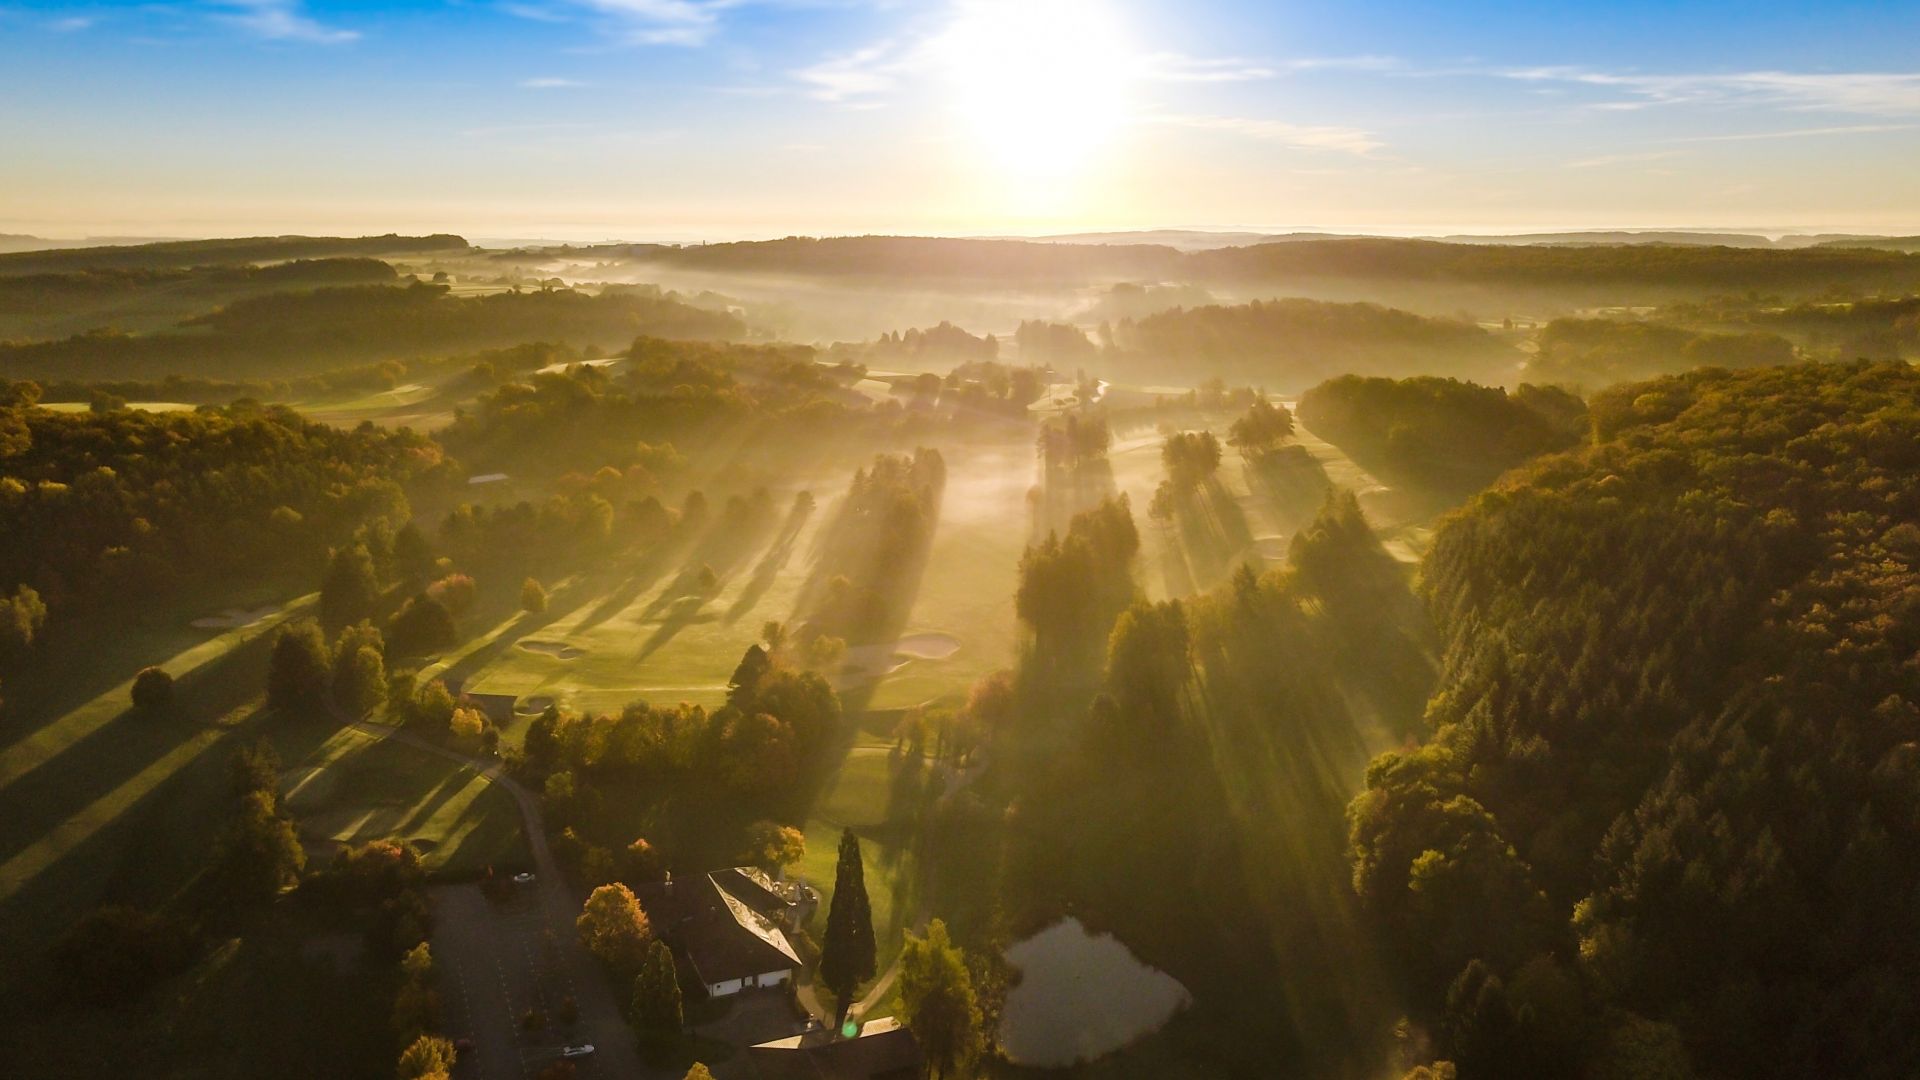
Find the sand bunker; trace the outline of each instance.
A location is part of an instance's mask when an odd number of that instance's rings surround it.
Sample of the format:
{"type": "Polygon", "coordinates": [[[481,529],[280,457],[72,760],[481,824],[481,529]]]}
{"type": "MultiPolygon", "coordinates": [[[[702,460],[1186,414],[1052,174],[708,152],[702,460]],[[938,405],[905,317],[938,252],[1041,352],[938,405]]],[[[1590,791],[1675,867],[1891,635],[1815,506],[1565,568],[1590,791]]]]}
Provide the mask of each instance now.
{"type": "Polygon", "coordinates": [[[937,632],[927,632],[904,636],[894,643],[893,650],[897,655],[910,659],[945,660],[961,648],[961,641],[953,635],[937,632]]]}
{"type": "Polygon", "coordinates": [[[519,643],[519,649],[551,656],[564,660],[571,660],[583,655],[585,651],[573,646],[555,642],[537,641],[524,641],[519,643]]]}
{"type": "Polygon", "coordinates": [[[945,660],[958,651],[962,643],[956,636],[940,632],[925,632],[905,636],[891,643],[854,646],[846,650],[841,673],[841,682],[850,684],[875,679],[896,672],[916,660],[934,661],[945,660]]]}
{"type": "Polygon", "coordinates": [[[278,605],[271,605],[255,609],[229,608],[218,614],[195,619],[189,625],[194,628],[205,629],[231,629],[249,626],[275,614],[283,609],[278,605]]]}

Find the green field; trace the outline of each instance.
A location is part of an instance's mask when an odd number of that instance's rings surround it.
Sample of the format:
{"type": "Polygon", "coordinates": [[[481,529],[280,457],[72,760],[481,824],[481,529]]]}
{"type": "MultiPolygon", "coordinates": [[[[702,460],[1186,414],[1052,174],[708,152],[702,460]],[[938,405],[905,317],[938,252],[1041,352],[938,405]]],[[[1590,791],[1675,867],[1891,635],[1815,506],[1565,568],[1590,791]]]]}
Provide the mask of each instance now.
{"type": "MultiPolygon", "coordinates": [[[[284,752],[304,753],[321,736],[308,725],[262,726],[257,711],[269,634],[280,622],[309,608],[308,596],[249,626],[225,630],[199,630],[187,625],[212,605],[158,611],[147,624],[125,623],[110,637],[69,642],[47,654],[47,668],[8,705],[8,742],[0,752],[0,933],[8,940],[45,943],[91,906],[110,900],[150,904],[163,902],[197,872],[209,850],[207,815],[224,790],[227,760],[242,737],[268,733],[284,752]],[[177,709],[168,717],[135,714],[128,700],[132,675],[151,663],[176,676],[177,709]],[[70,679],[51,677],[71,669],[70,679]]],[[[267,596],[256,591],[221,597],[236,604],[257,604],[267,596]]]]}
{"type": "Polygon", "coordinates": [[[530,861],[516,804],[509,795],[471,768],[393,739],[384,739],[352,729],[342,729],[305,759],[282,774],[283,805],[296,817],[311,856],[336,844],[355,844],[375,840],[408,840],[421,850],[428,871],[455,877],[476,875],[488,867],[520,867],[530,861]]]}
{"type": "Polygon", "coordinates": [[[883,971],[901,947],[904,932],[911,927],[915,901],[911,893],[912,857],[906,850],[907,837],[886,828],[893,779],[886,745],[865,741],[849,754],[805,825],[806,852],[802,861],[788,869],[789,876],[805,880],[819,889],[823,901],[807,930],[818,942],[823,934],[836,874],[838,847],[842,829],[851,826],[860,838],[867,889],[878,947],[878,969],[883,971]]]}
{"type": "MultiPolygon", "coordinates": [[[[803,585],[816,558],[815,538],[836,509],[837,496],[860,461],[847,461],[773,494],[782,519],[795,489],[812,490],[820,504],[790,535],[781,525],[729,560],[711,535],[631,572],[597,573],[551,583],[549,611],[541,616],[513,615],[488,628],[421,671],[421,677],[459,679],[467,692],[515,695],[527,706],[554,701],[571,708],[608,712],[636,699],[718,705],[745,648],[758,640],[764,622],[793,620],[803,585]],[[719,584],[711,596],[695,596],[683,575],[712,566],[719,584]]],[[[844,696],[877,709],[897,708],[962,694],[978,676],[1012,664],[1017,630],[1009,608],[1026,533],[1026,493],[1032,468],[1025,447],[955,450],[948,455],[949,478],[931,555],[902,637],[922,633],[951,635],[961,644],[949,657],[910,659],[873,687],[841,687],[844,696]]]]}

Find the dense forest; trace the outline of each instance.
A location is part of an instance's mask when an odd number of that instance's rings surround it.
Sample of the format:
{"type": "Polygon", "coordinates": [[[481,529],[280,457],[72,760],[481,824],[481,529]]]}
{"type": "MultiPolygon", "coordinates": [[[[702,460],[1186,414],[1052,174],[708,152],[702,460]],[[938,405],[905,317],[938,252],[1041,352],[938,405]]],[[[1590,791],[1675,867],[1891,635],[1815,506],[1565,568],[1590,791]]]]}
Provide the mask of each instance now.
{"type": "Polygon", "coordinates": [[[1697,332],[1657,322],[1608,319],[1561,318],[1550,321],[1538,335],[1536,353],[1526,361],[1526,377],[1533,381],[1596,388],[1709,366],[1740,368],[1781,365],[1795,360],[1793,344],[1779,334],[1755,330],[1741,333],[1697,332]]]}
{"type": "Polygon", "coordinates": [[[1457,380],[1426,377],[1397,380],[1346,375],[1313,387],[1300,397],[1299,418],[1323,437],[1391,479],[1448,492],[1469,492],[1486,485],[1501,473],[1537,455],[1573,446],[1586,435],[1587,410],[1579,398],[1558,388],[1523,385],[1513,392],[1457,380]]]}
{"type": "Polygon", "coordinates": [[[1425,590],[1446,648],[1426,746],[1377,759],[1351,812],[1354,887],[1397,958],[1419,1018],[1463,1076],[1687,1075],[1762,1077],[1911,1075],[1920,1062],[1912,984],[1920,974],[1920,828],[1916,827],[1915,559],[1920,559],[1920,503],[1910,482],[1920,441],[1919,378],[1907,365],[1863,364],[1706,371],[1608,390],[1592,400],[1594,440],[1586,449],[1546,458],[1442,525],[1426,563],[1425,590]]]}
{"type": "Polygon", "coordinates": [[[394,283],[399,275],[390,265],[377,259],[340,257],[286,262],[265,266],[242,265],[157,269],[81,269],[0,277],[0,340],[33,340],[66,337],[100,327],[112,327],[127,331],[161,329],[245,296],[318,287],[394,283]]]}
{"type": "Polygon", "coordinates": [[[158,414],[135,411],[65,414],[32,407],[38,388],[30,383],[0,385],[0,593],[24,584],[37,590],[57,611],[71,603],[108,599],[124,607],[242,570],[254,573],[319,557],[372,516],[404,520],[408,508],[404,487],[441,469],[442,451],[425,436],[364,428],[347,431],[305,420],[286,408],[241,407],[158,414]]]}
{"type": "Polygon", "coordinates": [[[1123,376],[1148,379],[1201,370],[1235,382],[1253,382],[1281,392],[1294,392],[1344,372],[1368,375],[1457,374],[1493,381],[1506,377],[1519,363],[1519,354],[1474,324],[1426,317],[1368,303],[1341,304],[1301,299],[1284,299],[1236,305],[1177,308],[1113,325],[1110,367],[1123,376]]]}
{"type": "Polygon", "coordinates": [[[53,342],[0,345],[0,372],[16,377],[83,379],[156,379],[185,371],[216,378],[287,377],[354,363],[449,353],[538,341],[619,346],[646,332],[675,338],[720,339],[746,337],[746,325],[736,315],[694,307],[654,289],[609,288],[595,295],[571,289],[546,289],[462,298],[452,297],[445,286],[415,282],[403,287],[349,286],[251,296],[186,321],[178,331],[139,335],[98,331],[53,342]]]}

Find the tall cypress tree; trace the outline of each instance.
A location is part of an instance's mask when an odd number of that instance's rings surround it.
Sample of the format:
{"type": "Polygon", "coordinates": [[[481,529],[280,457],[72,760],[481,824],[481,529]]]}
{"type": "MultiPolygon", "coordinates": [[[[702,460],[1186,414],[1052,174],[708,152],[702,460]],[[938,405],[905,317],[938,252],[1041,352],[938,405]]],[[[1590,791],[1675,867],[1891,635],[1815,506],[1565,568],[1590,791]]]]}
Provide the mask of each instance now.
{"type": "Polygon", "coordinates": [[[851,828],[846,828],[840,840],[835,882],[822,949],[819,978],[835,996],[837,1008],[836,1031],[844,1024],[858,987],[875,974],[876,948],[869,900],[864,881],[864,866],[859,842],[851,828]]]}

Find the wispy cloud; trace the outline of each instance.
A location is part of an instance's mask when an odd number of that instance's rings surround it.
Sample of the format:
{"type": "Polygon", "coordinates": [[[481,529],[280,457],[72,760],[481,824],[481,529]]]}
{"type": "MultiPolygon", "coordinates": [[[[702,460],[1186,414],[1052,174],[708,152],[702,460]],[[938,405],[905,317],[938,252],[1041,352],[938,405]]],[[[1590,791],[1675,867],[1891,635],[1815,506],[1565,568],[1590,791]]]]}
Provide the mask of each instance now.
{"type": "Polygon", "coordinates": [[[890,40],[884,40],[848,53],[832,56],[792,72],[792,76],[807,87],[808,95],[820,101],[850,105],[873,105],[876,97],[892,91],[913,67],[909,54],[890,40]]]}
{"type": "Polygon", "coordinates": [[[217,18],[264,39],[322,44],[340,44],[359,39],[357,31],[326,26],[307,14],[300,0],[213,0],[217,18]]]}
{"type": "Polygon", "coordinates": [[[537,90],[580,88],[586,84],[576,79],[557,77],[534,77],[521,80],[518,85],[522,88],[537,90]]]}
{"type": "Polygon", "coordinates": [[[46,23],[46,28],[58,33],[75,33],[85,31],[97,25],[99,21],[97,17],[89,15],[77,15],[57,18],[46,23]]]}
{"type": "Polygon", "coordinates": [[[1751,141],[1851,135],[1915,130],[1920,124],[1861,124],[1743,133],[1702,135],[1669,138],[1661,141],[1673,143],[1702,143],[1751,141]]]}
{"type": "Polygon", "coordinates": [[[1368,157],[1384,145],[1376,135],[1363,129],[1329,125],[1303,125],[1272,119],[1206,115],[1191,115],[1156,113],[1142,118],[1149,122],[1238,135],[1249,138],[1279,143],[1295,149],[1338,152],[1368,157]]]}
{"type": "Polygon", "coordinates": [[[619,44],[697,47],[707,44],[721,29],[723,15],[727,10],[755,5],[762,0],[549,0],[543,3],[508,0],[500,5],[502,10],[520,17],[545,21],[569,21],[576,17],[586,20],[605,37],[619,44]]]}
{"type": "Polygon", "coordinates": [[[1859,72],[1855,73],[1804,73],[1773,71],[1703,74],[1650,74],[1605,72],[1573,67],[1536,67],[1496,72],[1502,77],[1536,83],[1567,83],[1615,90],[1627,95],[1624,99],[1599,103],[1597,109],[1628,110],[1671,105],[1762,106],[1790,110],[1897,116],[1920,116],[1920,73],[1859,72]]]}
{"type": "Polygon", "coordinates": [[[1280,73],[1274,65],[1234,58],[1204,58],[1164,52],[1142,56],[1137,63],[1137,73],[1140,77],[1156,81],[1179,83],[1222,83],[1271,79],[1280,73]]]}

